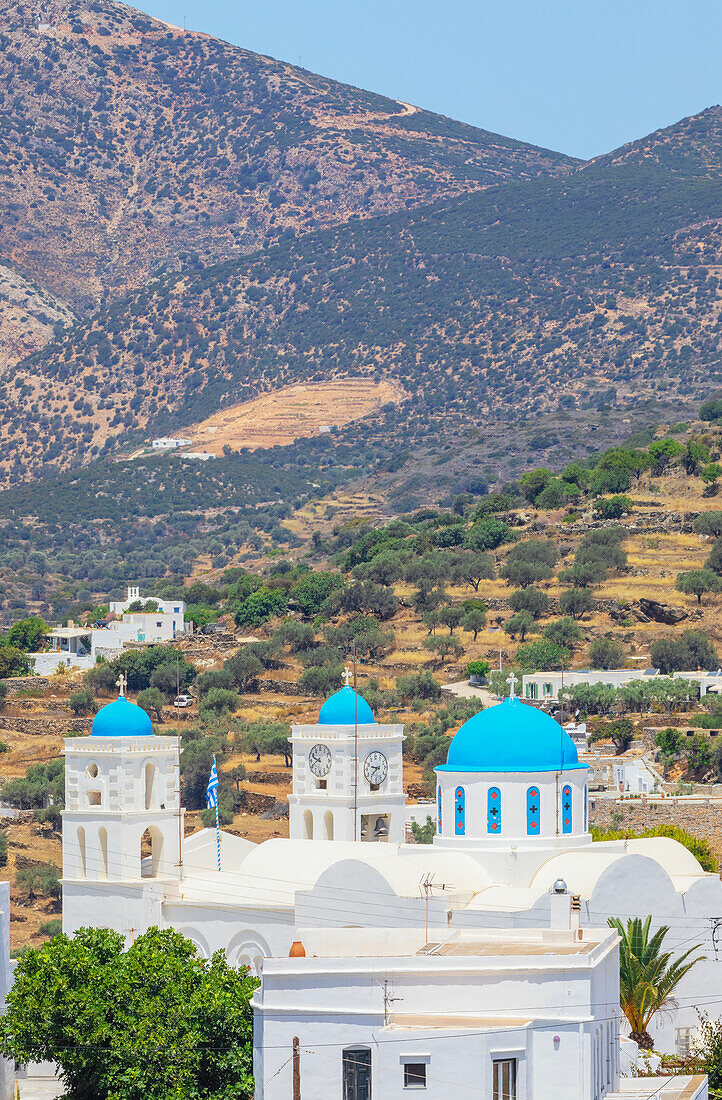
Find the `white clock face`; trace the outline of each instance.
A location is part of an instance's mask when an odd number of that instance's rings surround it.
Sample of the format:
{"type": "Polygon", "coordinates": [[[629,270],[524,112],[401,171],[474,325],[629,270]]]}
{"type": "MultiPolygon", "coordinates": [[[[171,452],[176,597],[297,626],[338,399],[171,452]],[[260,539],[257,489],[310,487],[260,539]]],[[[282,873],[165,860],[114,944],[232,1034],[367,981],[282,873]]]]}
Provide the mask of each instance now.
{"type": "Polygon", "coordinates": [[[326,745],[320,744],[316,744],[310,750],[308,759],[310,768],[313,774],[317,777],[322,777],[327,775],[331,768],[332,759],[330,750],[326,745]]]}
{"type": "Polygon", "coordinates": [[[373,750],[367,757],[364,764],[364,774],[369,784],[378,786],[385,780],[388,770],[387,760],[383,753],[377,750],[373,750]]]}

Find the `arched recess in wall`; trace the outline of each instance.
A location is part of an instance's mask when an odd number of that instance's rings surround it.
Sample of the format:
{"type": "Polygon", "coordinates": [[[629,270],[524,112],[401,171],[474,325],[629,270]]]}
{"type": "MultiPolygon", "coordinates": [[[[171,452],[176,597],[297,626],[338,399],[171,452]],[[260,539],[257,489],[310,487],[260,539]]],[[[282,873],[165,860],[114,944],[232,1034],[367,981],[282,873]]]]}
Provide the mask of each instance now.
{"type": "Polygon", "coordinates": [[[332,810],[327,810],[324,814],[324,839],[329,840],[334,840],[334,819],[332,810]]]}
{"type": "Polygon", "coordinates": [[[195,948],[197,953],[200,958],[208,959],[212,956],[207,942],[201,933],[196,928],[180,927],[177,930],[179,934],[191,941],[195,948]]]}
{"type": "Polygon", "coordinates": [[[148,810],[157,808],[156,777],[156,766],[152,761],[148,761],[144,767],[144,808],[148,810]]]}
{"type": "Polygon", "coordinates": [[[149,826],[142,835],[140,842],[141,877],[148,878],[157,876],[163,864],[163,858],[164,838],[162,833],[156,826],[149,826]]]}
{"type": "Polygon", "coordinates": [[[77,862],[77,877],[85,880],[87,872],[86,845],[86,836],[84,827],[80,826],[77,830],[77,843],[78,847],[77,862]]]}
{"type": "Polygon", "coordinates": [[[260,976],[264,959],[271,954],[270,947],[266,940],[254,930],[247,929],[235,934],[226,949],[226,958],[231,966],[246,966],[255,977],[260,976]]]}
{"type": "Polygon", "coordinates": [[[107,830],[103,825],[98,829],[99,853],[99,858],[98,875],[100,879],[108,879],[108,837],[107,830]]]}
{"type": "Polygon", "coordinates": [[[303,818],[303,838],[309,840],[313,839],[313,815],[311,810],[308,809],[304,811],[303,818]]]}

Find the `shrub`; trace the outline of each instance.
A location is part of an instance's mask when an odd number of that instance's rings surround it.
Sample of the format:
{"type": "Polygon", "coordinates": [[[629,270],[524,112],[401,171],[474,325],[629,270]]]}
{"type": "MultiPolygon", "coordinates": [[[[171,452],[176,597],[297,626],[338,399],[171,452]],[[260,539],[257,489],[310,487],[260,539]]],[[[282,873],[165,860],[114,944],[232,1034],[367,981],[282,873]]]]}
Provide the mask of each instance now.
{"type": "Polygon", "coordinates": [[[702,403],[699,412],[699,418],[704,421],[710,422],[722,419],[722,399],[708,399],[702,403]]]}
{"type": "Polygon", "coordinates": [[[722,535],[722,511],[709,511],[711,512],[701,513],[695,518],[693,526],[696,533],[704,535],[711,535],[718,537],[722,535]]]}
{"type": "Polygon", "coordinates": [[[596,639],[591,643],[589,651],[590,667],[594,669],[610,669],[623,667],[625,659],[625,653],[621,644],[614,639],[602,637],[596,639]]]}
{"type": "Polygon", "coordinates": [[[718,659],[713,643],[707,635],[700,631],[687,630],[677,639],[661,639],[653,643],[650,649],[652,664],[666,675],[676,671],[692,671],[698,669],[715,670],[719,665],[718,659]]]}
{"type": "Polygon", "coordinates": [[[491,516],[480,520],[473,524],[466,537],[465,542],[467,546],[476,551],[490,551],[507,542],[513,541],[514,535],[510,527],[496,518],[491,516]]]}
{"type": "Polygon", "coordinates": [[[69,705],[71,709],[76,716],[80,716],[92,714],[97,710],[97,705],[93,693],[89,688],[85,687],[71,694],[69,698],[69,705]]]}
{"type": "Polygon", "coordinates": [[[415,820],[411,824],[411,833],[415,842],[419,844],[431,844],[436,833],[436,824],[428,814],[424,825],[419,825],[415,820]]]}
{"type": "Polygon", "coordinates": [[[490,662],[482,659],[479,659],[468,662],[467,667],[467,672],[469,676],[473,676],[481,678],[485,678],[488,676],[490,669],[490,662]]]}
{"type": "Polygon", "coordinates": [[[618,494],[610,497],[598,500],[595,506],[595,511],[602,519],[617,519],[632,510],[633,506],[633,502],[629,496],[622,494],[618,494]]]}
{"type": "Polygon", "coordinates": [[[239,698],[236,692],[221,688],[214,687],[210,689],[202,699],[200,712],[202,716],[209,715],[220,716],[236,709],[239,704],[239,698]]]}
{"type": "Polygon", "coordinates": [[[429,671],[397,677],[395,683],[396,691],[399,696],[406,700],[419,699],[438,700],[442,694],[441,687],[429,671]]]}
{"type": "Polygon", "coordinates": [[[62,920],[58,918],[55,918],[44,922],[39,927],[39,934],[52,938],[62,933],[62,920]]]}

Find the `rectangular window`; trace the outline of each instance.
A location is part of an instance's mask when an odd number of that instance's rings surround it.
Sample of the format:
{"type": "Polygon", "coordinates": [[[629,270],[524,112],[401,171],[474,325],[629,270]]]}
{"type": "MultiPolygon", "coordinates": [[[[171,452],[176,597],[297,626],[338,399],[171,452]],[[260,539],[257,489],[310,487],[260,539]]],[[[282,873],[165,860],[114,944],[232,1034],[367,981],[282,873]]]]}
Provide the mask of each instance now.
{"type": "Polygon", "coordinates": [[[517,1059],[494,1059],[493,1064],[493,1100],[517,1100],[517,1059]]]}
{"type": "Polygon", "coordinates": [[[404,1088],[413,1089],[426,1089],[426,1074],[427,1068],[425,1063],[413,1063],[409,1062],[404,1064],[404,1088]]]}
{"type": "Polygon", "coordinates": [[[543,685],[543,694],[546,696],[551,696],[553,692],[553,687],[552,683],[546,682],[543,685]]]}

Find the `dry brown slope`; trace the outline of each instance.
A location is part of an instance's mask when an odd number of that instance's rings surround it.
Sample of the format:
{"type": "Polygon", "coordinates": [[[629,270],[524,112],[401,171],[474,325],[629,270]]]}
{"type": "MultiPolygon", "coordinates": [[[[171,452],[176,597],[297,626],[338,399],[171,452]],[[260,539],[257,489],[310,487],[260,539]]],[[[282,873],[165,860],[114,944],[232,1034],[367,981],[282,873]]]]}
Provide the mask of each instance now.
{"type": "Polygon", "coordinates": [[[571,159],[435,116],[199,34],[173,28],[112,0],[59,0],[43,11],[27,0],[0,0],[0,254],[19,270],[81,308],[97,303],[105,292],[142,284],[161,268],[214,262],[262,247],[289,232],[304,231],[362,215],[396,210],[498,181],[567,171],[571,159]]]}

